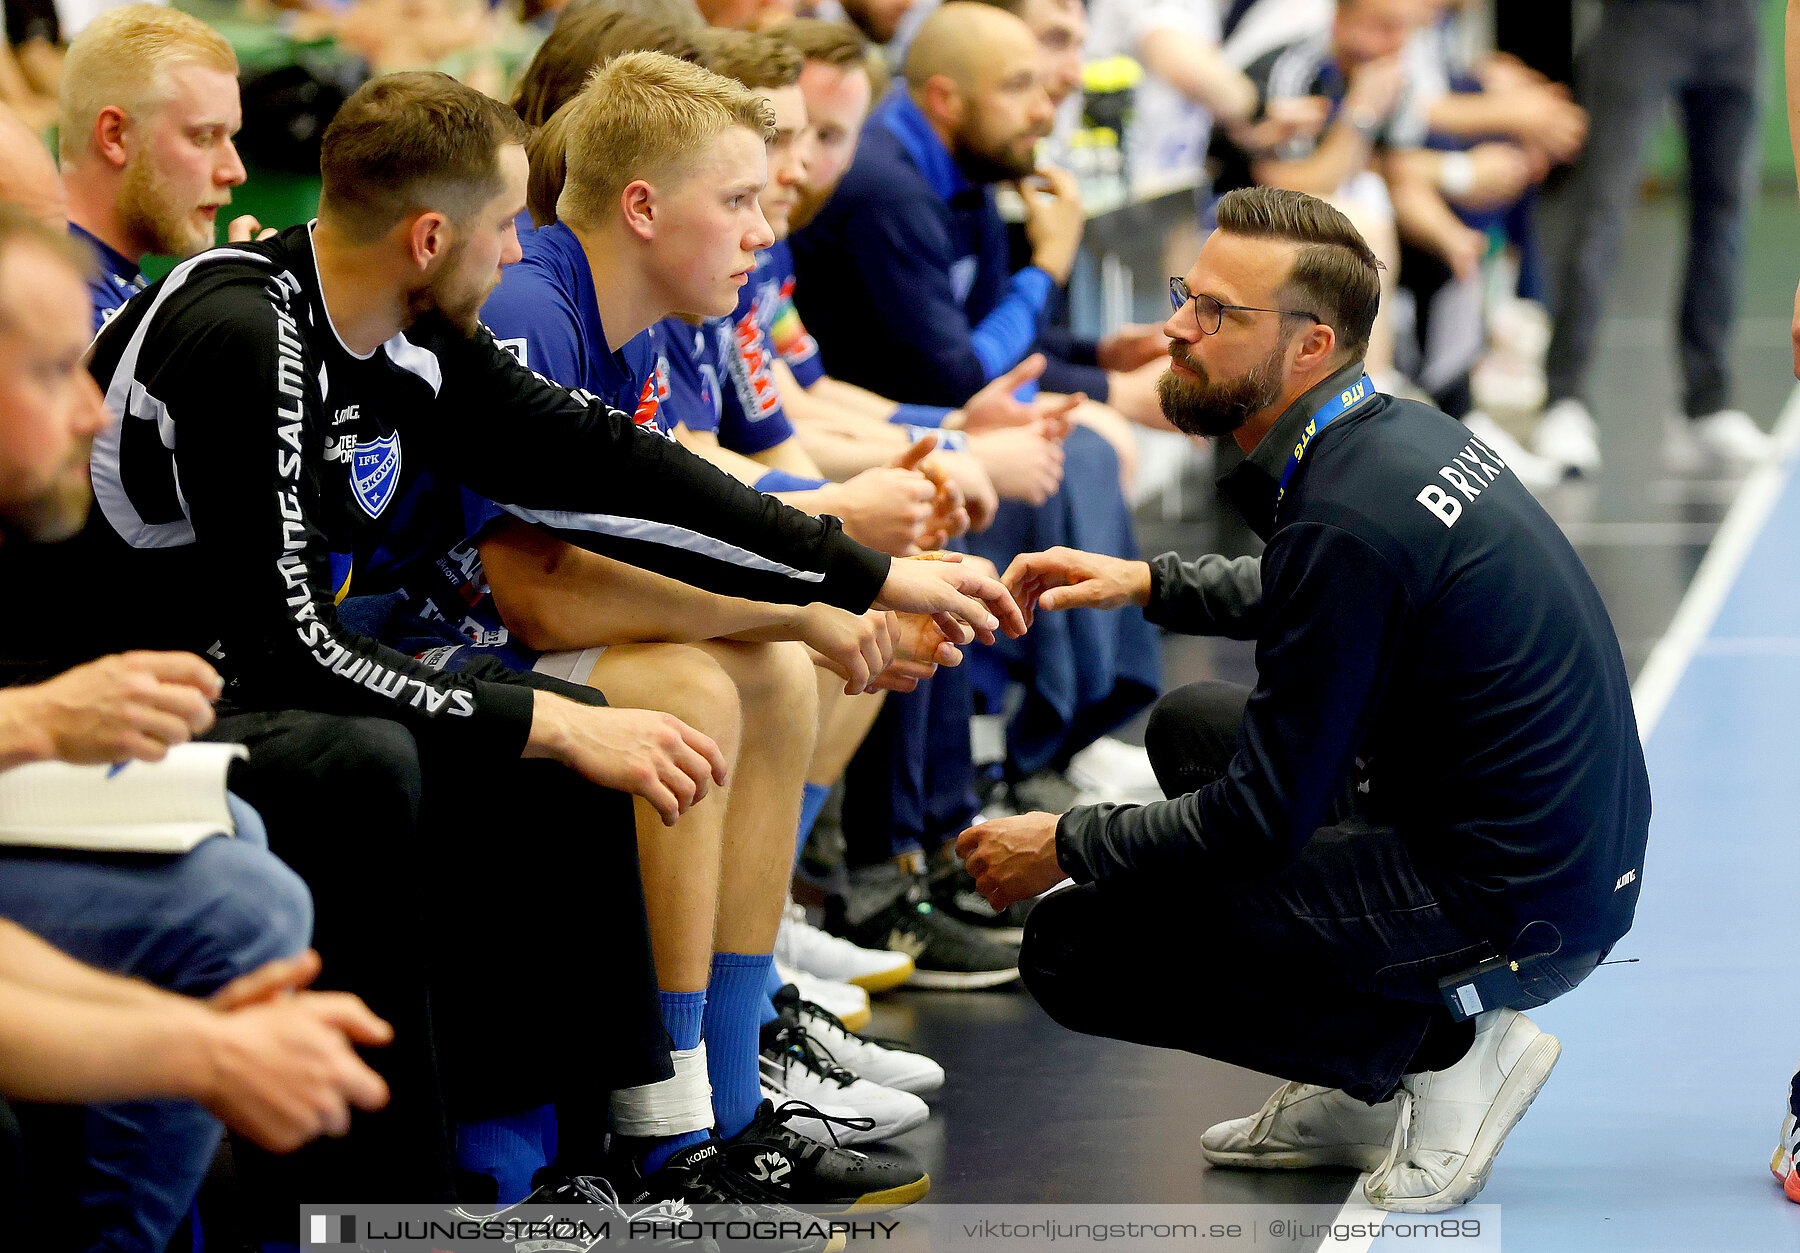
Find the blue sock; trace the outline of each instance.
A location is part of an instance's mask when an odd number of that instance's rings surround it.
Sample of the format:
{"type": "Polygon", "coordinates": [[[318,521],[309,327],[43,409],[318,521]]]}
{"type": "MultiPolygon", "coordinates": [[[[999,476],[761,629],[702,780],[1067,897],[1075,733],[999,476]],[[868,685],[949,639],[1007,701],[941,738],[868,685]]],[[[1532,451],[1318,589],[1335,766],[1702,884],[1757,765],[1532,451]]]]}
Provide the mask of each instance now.
{"type": "Polygon", "coordinates": [[[537,1169],[548,1164],[554,1153],[549,1141],[554,1135],[554,1107],[547,1105],[521,1113],[489,1119],[456,1124],[455,1161],[459,1170],[488,1175],[496,1181],[498,1203],[502,1206],[517,1203],[530,1193],[532,1176],[537,1169]]]}
{"type": "MultiPolygon", "coordinates": [[[[707,992],[670,993],[658,992],[664,1025],[674,1050],[690,1050],[699,1047],[707,1002],[707,992]]],[[[675,1135],[659,1142],[646,1154],[643,1166],[646,1175],[660,1168],[669,1158],[682,1149],[709,1139],[709,1131],[696,1130],[675,1135]]]]}
{"type": "Polygon", "coordinates": [[[764,986],[764,996],[759,1006],[761,1019],[758,1027],[774,1020],[778,1017],[773,1004],[774,996],[784,984],[783,978],[772,959],[771,959],[764,986]]]}
{"type": "Polygon", "coordinates": [[[830,793],[829,787],[808,782],[803,784],[803,797],[796,842],[795,863],[797,867],[809,837],[830,793]]]}
{"type": "Polygon", "coordinates": [[[707,996],[704,1027],[715,1117],[721,1139],[730,1139],[750,1123],[762,1098],[759,1073],[760,1027],[767,1002],[766,987],[773,959],[769,954],[752,955],[719,953],[713,957],[707,996]]]}

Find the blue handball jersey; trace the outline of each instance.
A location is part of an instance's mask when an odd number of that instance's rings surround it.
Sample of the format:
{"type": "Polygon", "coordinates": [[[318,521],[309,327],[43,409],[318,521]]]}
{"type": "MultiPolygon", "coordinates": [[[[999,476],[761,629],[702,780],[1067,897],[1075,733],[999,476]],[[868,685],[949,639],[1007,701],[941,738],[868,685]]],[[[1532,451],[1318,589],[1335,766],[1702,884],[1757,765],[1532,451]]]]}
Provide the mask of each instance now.
{"type": "MultiPolygon", "coordinates": [[[[360,625],[398,647],[454,670],[471,658],[459,642],[499,651],[509,665],[527,669],[533,655],[514,641],[494,605],[477,547],[481,533],[506,512],[498,504],[464,488],[445,490],[428,478],[399,503],[389,541],[360,576],[363,588],[377,587],[382,594],[345,605],[351,617],[370,612],[360,625]]],[[[521,236],[522,260],[503,271],[502,281],[483,306],[482,319],[502,347],[535,373],[557,384],[589,394],[628,414],[640,425],[666,429],[657,418],[668,387],[656,369],[655,351],[647,335],[638,335],[614,352],[600,318],[592,274],[578,239],[565,225],[553,224],[521,236]]]]}
{"type": "Polygon", "coordinates": [[[652,326],[648,334],[653,347],[659,377],[667,382],[658,417],[659,423],[666,431],[678,423],[690,430],[718,432],[722,413],[721,379],[713,329],[705,325],[696,325],[671,317],[652,326]]]}
{"type": "Polygon", "coordinates": [[[791,249],[785,239],[757,255],[757,267],[745,288],[748,299],[740,302],[739,315],[749,314],[753,317],[766,343],[789,368],[803,388],[809,388],[826,374],[817,343],[807,330],[799,315],[794,299],[797,282],[791,249]]]}
{"type": "Polygon", "coordinates": [[[68,228],[70,236],[85,245],[93,255],[96,263],[88,278],[88,285],[93,308],[93,327],[96,332],[130,297],[145,289],[147,282],[140,269],[121,254],[84,229],[71,223],[68,228]]]}
{"type": "MultiPolygon", "coordinates": [[[[744,285],[737,307],[729,317],[708,323],[724,383],[719,438],[722,446],[749,456],[776,446],[795,434],[783,407],[772,369],[777,351],[767,332],[778,310],[783,283],[778,264],[771,264],[771,249],[757,255],[758,266],[744,285]]],[[[792,274],[790,260],[786,272],[792,274]]]]}

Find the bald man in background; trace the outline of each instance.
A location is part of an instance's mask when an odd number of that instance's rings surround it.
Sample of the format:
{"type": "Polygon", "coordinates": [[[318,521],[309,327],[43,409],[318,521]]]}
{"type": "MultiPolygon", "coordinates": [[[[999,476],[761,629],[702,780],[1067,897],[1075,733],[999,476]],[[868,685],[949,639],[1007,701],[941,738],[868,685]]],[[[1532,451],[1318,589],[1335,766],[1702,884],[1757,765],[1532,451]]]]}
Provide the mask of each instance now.
{"type": "MultiPolygon", "coordinates": [[[[1073,266],[1085,221],[1073,179],[1066,171],[1036,166],[1036,147],[1052,126],[1053,112],[1039,41],[1021,19],[998,8],[957,0],[927,17],[909,51],[905,76],[871,113],[850,170],[808,227],[791,237],[798,274],[795,300],[830,375],[905,404],[957,406],[1033,352],[1053,347],[1042,340],[1049,303],[1073,266]],[[1015,272],[992,186],[1020,180],[1032,263],[1015,272]]],[[[1070,757],[1144,706],[1161,684],[1158,636],[1134,609],[1100,611],[1061,630],[975,651],[967,666],[992,712],[1002,710],[1009,681],[1026,685],[1026,702],[1008,726],[1008,776],[1016,784],[1064,770],[1070,757]]],[[[1004,501],[991,528],[968,541],[969,550],[1004,567],[1018,554],[1087,537],[1117,556],[1137,552],[1113,445],[1092,429],[1078,424],[1067,437],[1062,489],[1041,508],[1004,501]]],[[[1077,348],[1084,361],[1045,351],[1044,389],[1108,400],[1113,380],[1088,343],[1077,348]]]]}
{"type": "Polygon", "coordinates": [[[0,103],[0,201],[16,205],[38,220],[60,231],[67,227],[67,204],[58,171],[47,147],[13,109],[0,103]]]}

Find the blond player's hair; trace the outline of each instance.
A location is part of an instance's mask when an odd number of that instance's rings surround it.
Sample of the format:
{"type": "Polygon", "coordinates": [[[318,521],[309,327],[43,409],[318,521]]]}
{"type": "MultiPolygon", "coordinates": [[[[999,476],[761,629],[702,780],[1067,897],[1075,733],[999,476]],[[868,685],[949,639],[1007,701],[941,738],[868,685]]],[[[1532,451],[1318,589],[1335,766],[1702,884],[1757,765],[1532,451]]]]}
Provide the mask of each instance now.
{"type": "Polygon", "coordinates": [[[565,178],[556,200],[556,217],[572,226],[600,226],[626,186],[636,180],[679,180],[712,140],[732,127],[744,127],[765,141],[773,134],[773,111],[761,97],[732,80],[662,53],[639,52],[617,57],[592,72],[582,92],[566,105],[560,121],[565,178]]]}
{"type": "Polygon", "coordinates": [[[146,118],[172,95],[167,73],[179,64],[198,64],[236,76],[239,66],[230,42],[202,21],[177,9],[156,5],[138,4],[107,10],[95,17],[70,44],[64,60],[59,93],[59,152],[64,163],[77,159],[84,153],[96,117],[106,106],[118,107],[134,119],[146,118]]]}

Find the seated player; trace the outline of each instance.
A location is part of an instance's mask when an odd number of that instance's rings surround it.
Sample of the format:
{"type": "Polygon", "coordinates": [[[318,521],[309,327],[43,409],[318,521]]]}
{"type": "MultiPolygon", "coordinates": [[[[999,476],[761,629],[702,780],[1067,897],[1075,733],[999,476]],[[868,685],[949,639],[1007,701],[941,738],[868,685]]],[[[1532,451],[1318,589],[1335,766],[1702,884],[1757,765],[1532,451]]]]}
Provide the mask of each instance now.
{"type": "MultiPolygon", "coordinates": [[[[762,117],[755,98],[715,76],[658,54],[635,54],[610,61],[534,142],[567,141],[557,219],[527,237],[523,264],[511,269],[483,311],[489,327],[534,369],[635,409],[640,422],[659,429],[684,413],[711,419],[711,407],[650,340],[648,320],[680,309],[711,313],[735,300],[739,270],[764,228],[754,195],[764,175],[746,127],[762,117]]],[[[676,893],[719,894],[718,931],[710,930],[714,908],[689,904],[687,930],[659,945],[659,975],[667,995],[685,964],[704,987],[704,962],[750,915],[759,945],[779,917],[811,742],[812,678],[804,649],[772,641],[799,638],[827,651],[842,622],[782,622],[769,608],[650,585],[642,572],[617,569],[510,522],[479,537],[483,570],[504,624],[526,647],[597,650],[572,664],[553,656],[540,665],[578,664],[577,677],[613,694],[640,691],[653,704],[668,700],[667,666],[703,663],[722,668],[737,690],[742,725],[761,732],[740,745],[736,779],[725,807],[700,806],[687,818],[724,848],[725,887],[681,881],[678,872],[692,864],[695,835],[670,832],[667,883],[650,882],[651,917],[678,904],[676,893]],[[734,863],[751,858],[763,868],[759,883],[733,888],[734,863]],[[630,604],[614,593],[623,585],[638,590],[630,604]],[[644,640],[689,641],[619,647],[644,640]]],[[[925,1110],[915,1097],[834,1083],[807,1091],[806,1099],[878,1119],[864,1136],[888,1135],[918,1122],[925,1110]]],[[[720,1127],[731,1135],[753,1114],[758,1090],[753,1053],[729,1054],[707,1039],[720,1127]]],[[[729,952],[713,958],[713,986],[729,952]]],[[[723,1005],[706,1022],[723,1031],[723,1005]]],[[[946,646],[936,660],[957,659],[946,646]]]]}
{"type": "MultiPolygon", "coordinates": [[[[529,891],[547,881],[579,885],[588,906],[542,910],[526,936],[461,915],[434,919],[440,959],[458,971],[440,1005],[457,1029],[445,1063],[469,1117],[555,1100],[575,1116],[559,1118],[559,1178],[596,1173],[606,1089],[666,1083],[673,1067],[654,998],[634,848],[616,839],[622,788],[644,797],[671,821],[723,778],[717,745],[667,714],[599,707],[593,692],[492,666],[445,674],[378,645],[339,622],[333,605],[346,580],[396,537],[383,513],[428,476],[469,488],[577,539],[727,592],[769,598],[942,613],[941,628],[967,640],[952,611],[987,632],[999,623],[981,596],[1010,611],[1003,589],[949,563],[892,562],[844,538],[834,522],[808,519],[738,485],[609,408],[533,377],[479,330],[475,315],[502,265],[518,257],[511,222],[523,205],[526,168],[516,117],[440,75],[377,79],[345,105],[326,134],[320,221],[264,242],[193,259],[103,330],[93,367],[118,400],[120,424],[94,455],[103,508],[86,538],[108,593],[133,596],[164,635],[213,646],[247,708],[309,708],[393,724],[395,752],[418,763],[428,810],[445,823],[427,870],[454,900],[472,857],[491,891],[529,891]],[[592,994],[557,1033],[521,1035],[467,995],[470,985],[559,999],[576,982],[592,994]],[[494,807],[525,793],[558,818],[490,856],[488,834],[518,824],[494,807]],[[474,761],[490,772],[513,756],[551,759],[472,791],[465,786],[474,761]],[[272,421],[252,423],[220,397],[267,397],[272,421]],[[496,421],[530,427],[530,442],[491,439],[496,421]],[[164,426],[183,433],[172,450],[154,436],[164,426]],[[182,493],[162,491],[179,471],[182,493]]],[[[679,1153],[633,1191],[645,1196],[762,1198],[705,1144],[679,1153]]],[[[692,1066],[652,1113],[655,1126],[701,1116],[692,1066]]],[[[102,635],[111,616],[99,610],[81,620],[102,635]]]]}

